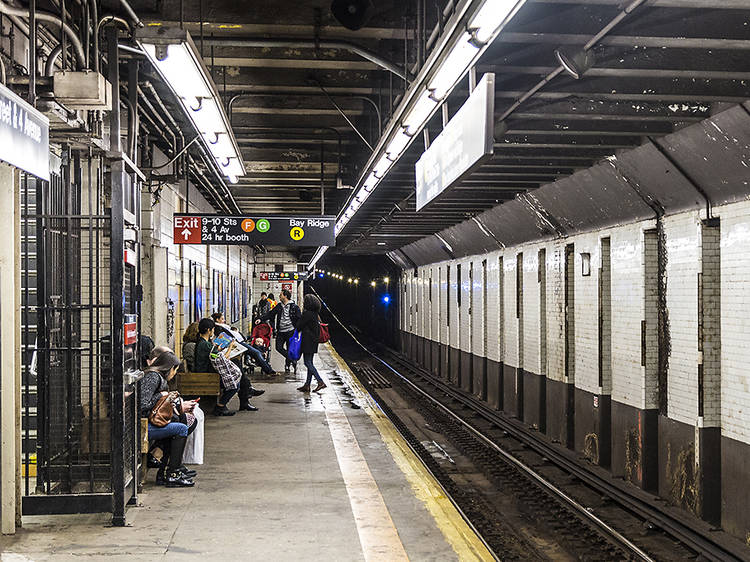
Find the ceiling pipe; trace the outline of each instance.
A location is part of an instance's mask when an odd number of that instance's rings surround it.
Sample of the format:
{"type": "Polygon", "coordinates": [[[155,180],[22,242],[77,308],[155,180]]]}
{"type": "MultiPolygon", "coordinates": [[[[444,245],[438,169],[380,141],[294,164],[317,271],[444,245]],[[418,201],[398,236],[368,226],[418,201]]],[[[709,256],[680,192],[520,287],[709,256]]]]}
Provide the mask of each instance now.
{"type": "MultiPolygon", "coordinates": [[[[239,92],[233,95],[229,100],[227,104],[227,114],[231,125],[233,117],[232,113],[235,102],[242,98],[259,97],[274,97],[278,96],[278,92],[270,93],[259,92],[239,92]]],[[[370,104],[373,108],[376,114],[378,122],[378,132],[382,132],[382,115],[376,102],[367,96],[362,95],[342,94],[337,94],[328,92],[328,97],[338,98],[355,99],[364,101],[370,104]]],[[[305,96],[309,96],[318,95],[317,92],[313,93],[299,94],[305,96]]],[[[319,83],[315,82],[316,87],[320,87],[319,83]]]]}
{"type": "MultiPolygon", "coordinates": [[[[60,27],[69,39],[74,48],[79,68],[86,69],[86,59],[82,43],[80,39],[72,27],[62,21],[60,17],[50,13],[36,10],[35,15],[36,20],[60,27]]],[[[15,8],[5,3],[4,0],[0,0],[0,14],[25,18],[29,15],[26,9],[15,8]]]]}
{"type": "MultiPolygon", "coordinates": [[[[604,27],[583,46],[581,51],[586,52],[596,45],[608,34],[624,19],[631,13],[648,0],[635,0],[623,9],[604,27]]],[[[561,64],[546,76],[538,83],[523,95],[515,102],[496,120],[503,121],[513,113],[526,101],[538,92],[561,73],[566,72],[566,68],[561,64]]]]}
{"type": "Polygon", "coordinates": [[[333,41],[323,40],[319,41],[292,39],[260,39],[242,38],[224,39],[206,38],[205,42],[208,46],[219,47],[245,47],[278,48],[321,49],[336,49],[345,50],[354,53],[405,80],[405,71],[395,64],[375,53],[348,41],[333,41]]]}

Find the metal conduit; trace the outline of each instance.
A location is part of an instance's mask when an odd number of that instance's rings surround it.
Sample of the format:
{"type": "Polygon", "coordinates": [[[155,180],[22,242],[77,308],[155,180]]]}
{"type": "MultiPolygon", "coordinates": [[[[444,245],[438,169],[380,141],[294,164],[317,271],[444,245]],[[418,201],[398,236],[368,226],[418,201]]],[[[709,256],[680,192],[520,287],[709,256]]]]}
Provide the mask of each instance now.
{"type": "MultiPolygon", "coordinates": [[[[69,39],[75,50],[77,60],[80,68],[86,68],[86,59],[82,43],[72,27],[62,21],[60,17],[47,12],[35,11],[35,17],[37,20],[52,24],[60,27],[69,39]]],[[[0,13],[9,16],[28,17],[28,11],[24,9],[15,8],[5,3],[4,0],[0,0],[0,13]]]]}
{"type": "Polygon", "coordinates": [[[257,47],[268,48],[335,49],[346,50],[358,55],[405,80],[405,71],[395,64],[375,53],[348,41],[329,41],[325,40],[317,42],[311,40],[259,39],[244,38],[246,39],[205,39],[206,45],[218,47],[257,47]]]}
{"type": "MultiPolygon", "coordinates": [[[[647,1],[645,0],[635,0],[627,6],[583,46],[583,51],[588,51],[598,43],[624,19],[637,8],[647,1]]],[[[503,121],[514,112],[526,101],[534,95],[553,79],[565,71],[564,67],[560,65],[547,75],[538,83],[515,102],[499,117],[497,121],[503,121]]]]}

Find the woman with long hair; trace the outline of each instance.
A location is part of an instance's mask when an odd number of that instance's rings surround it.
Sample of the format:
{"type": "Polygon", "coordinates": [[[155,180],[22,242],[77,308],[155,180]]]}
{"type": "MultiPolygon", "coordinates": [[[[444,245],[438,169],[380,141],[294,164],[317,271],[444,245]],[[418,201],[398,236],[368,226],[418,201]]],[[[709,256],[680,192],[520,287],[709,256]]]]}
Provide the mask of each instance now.
{"type": "MultiPolygon", "coordinates": [[[[197,474],[182,465],[182,459],[188,434],[196,426],[194,421],[188,426],[186,415],[194,410],[197,402],[180,400],[170,422],[163,427],[154,426],[150,421],[148,425],[148,441],[162,441],[164,454],[162,465],[157,474],[156,484],[170,487],[190,487],[194,485],[193,477],[197,474]]],[[[170,351],[159,354],[147,368],[140,382],[140,394],[139,409],[142,417],[148,417],[160,398],[168,393],[168,381],[174,377],[180,364],[179,358],[170,351]]]]}
{"type": "Polygon", "coordinates": [[[301,335],[301,347],[303,358],[303,362],[307,369],[307,376],[305,384],[297,389],[304,392],[310,392],[310,386],[313,376],[318,383],[313,392],[318,392],[327,386],[322,379],[314,365],[314,357],[318,350],[318,346],[320,337],[320,322],[319,313],[321,309],[321,302],[318,297],[312,294],[308,294],[304,296],[303,305],[303,312],[298,322],[296,323],[295,328],[301,335]]]}

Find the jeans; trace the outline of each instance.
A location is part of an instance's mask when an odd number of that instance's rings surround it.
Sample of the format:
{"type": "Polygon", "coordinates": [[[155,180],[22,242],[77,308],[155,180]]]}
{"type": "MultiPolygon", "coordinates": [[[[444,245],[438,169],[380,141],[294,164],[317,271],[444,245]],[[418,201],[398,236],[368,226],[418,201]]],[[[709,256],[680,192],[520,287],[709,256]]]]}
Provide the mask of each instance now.
{"type": "Polygon", "coordinates": [[[313,353],[304,353],[303,356],[304,365],[306,366],[307,370],[307,376],[306,380],[305,385],[310,385],[313,375],[318,383],[322,383],[323,381],[318,372],[313,362],[315,354],[313,353]]]}
{"type": "Polygon", "coordinates": [[[261,351],[250,345],[241,341],[240,345],[246,347],[248,351],[247,352],[257,363],[261,369],[264,373],[269,374],[273,372],[272,368],[265,360],[261,351]]]}
{"type": "Polygon", "coordinates": [[[292,330],[288,332],[281,332],[277,333],[276,338],[276,350],[286,359],[285,363],[285,367],[289,367],[293,363],[297,363],[292,361],[288,357],[288,347],[290,339],[294,333],[292,330]]]}
{"type": "Polygon", "coordinates": [[[163,427],[157,427],[149,423],[148,426],[148,437],[149,441],[158,441],[177,436],[186,437],[188,434],[188,426],[182,423],[176,422],[171,422],[163,427]]]}

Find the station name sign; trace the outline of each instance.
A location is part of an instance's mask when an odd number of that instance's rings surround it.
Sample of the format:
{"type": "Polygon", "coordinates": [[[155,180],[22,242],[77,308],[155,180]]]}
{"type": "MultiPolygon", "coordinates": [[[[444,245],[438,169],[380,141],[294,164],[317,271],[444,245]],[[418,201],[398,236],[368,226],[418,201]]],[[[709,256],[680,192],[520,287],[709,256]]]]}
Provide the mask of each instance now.
{"type": "Polygon", "coordinates": [[[453,186],[492,156],[494,149],[494,116],[495,76],[491,73],[486,73],[466,102],[416,163],[416,207],[418,212],[442,193],[453,186]]]}
{"type": "Polygon", "coordinates": [[[0,83],[0,159],[43,180],[49,181],[50,177],[49,156],[49,121],[46,117],[0,83]]]}
{"type": "Polygon", "coordinates": [[[173,222],[173,235],[175,244],[234,245],[257,245],[255,244],[290,246],[335,246],[335,216],[300,216],[296,217],[286,216],[235,216],[180,214],[175,214],[173,222]]]}

